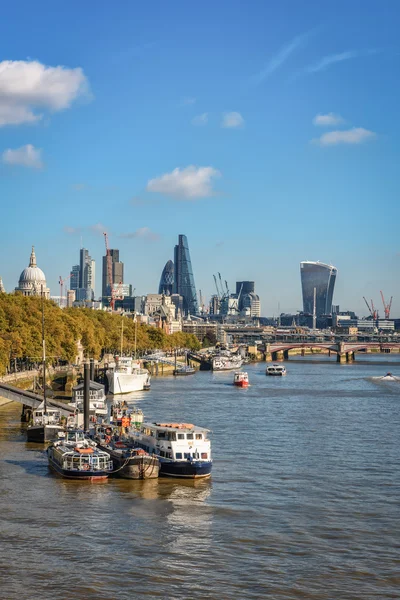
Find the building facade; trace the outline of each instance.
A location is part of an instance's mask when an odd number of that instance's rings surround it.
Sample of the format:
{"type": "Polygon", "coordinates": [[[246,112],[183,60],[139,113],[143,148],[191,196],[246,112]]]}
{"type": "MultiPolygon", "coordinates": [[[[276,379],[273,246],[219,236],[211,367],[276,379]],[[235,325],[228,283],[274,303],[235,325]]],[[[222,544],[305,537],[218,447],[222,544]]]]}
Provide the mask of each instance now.
{"type": "Polygon", "coordinates": [[[31,252],[29,266],[23,270],[20,276],[18,285],[15,289],[16,292],[19,292],[26,296],[40,296],[44,295],[45,298],[50,299],[50,291],[47,286],[45,276],[42,270],[37,266],[36,257],[33,245],[31,252]]]}
{"type": "Polygon", "coordinates": [[[178,243],[175,247],[174,256],[174,278],[173,291],[183,297],[183,310],[186,315],[191,314],[197,315],[199,312],[197,296],[188,244],[187,237],[184,235],[179,235],[178,243]]]}
{"type": "Polygon", "coordinates": [[[160,280],[158,293],[161,294],[171,295],[173,293],[174,279],[174,264],[170,259],[164,267],[161,276],[160,280]]]}
{"type": "Polygon", "coordinates": [[[315,290],[315,312],[317,317],[323,315],[330,315],[332,312],[332,303],[335,283],[337,274],[337,270],[334,266],[319,262],[307,261],[302,261],[300,265],[301,281],[303,301],[303,312],[309,314],[313,314],[314,306],[314,288],[315,290]]]}

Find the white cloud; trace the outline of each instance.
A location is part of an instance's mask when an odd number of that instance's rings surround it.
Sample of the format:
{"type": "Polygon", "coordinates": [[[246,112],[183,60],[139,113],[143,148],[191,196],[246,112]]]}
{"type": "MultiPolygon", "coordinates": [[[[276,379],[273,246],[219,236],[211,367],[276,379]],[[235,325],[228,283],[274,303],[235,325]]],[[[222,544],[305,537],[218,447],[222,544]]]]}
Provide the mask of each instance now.
{"type": "Polygon", "coordinates": [[[338,124],[344,123],[344,119],[339,115],[337,115],[333,113],[330,113],[326,114],[319,114],[315,116],[313,120],[313,124],[317,126],[329,126],[340,125],[338,124]]]}
{"type": "Polygon", "coordinates": [[[36,109],[55,112],[68,108],[77,97],[89,94],[88,82],[81,68],[70,69],[62,66],[53,67],[44,65],[37,61],[13,61],[7,60],[0,62],[0,127],[6,125],[18,125],[24,123],[30,123],[40,120],[43,115],[36,109]]]}
{"type": "Polygon", "coordinates": [[[357,57],[361,54],[359,52],[351,51],[347,51],[338,54],[330,55],[324,57],[314,64],[306,67],[305,71],[308,73],[313,73],[325,70],[326,69],[333,64],[345,61],[357,57]]]}
{"type": "Polygon", "coordinates": [[[63,231],[64,229],[64,232],[71,235],[76,234],[81,232],[81,228],[78,227],[64,226],[63,231]]]}
{"type": "Polygon", "coordinates": [[[323,134],[320,138],[312,140],[315,143],[322,146],[329,146],[341,144],[360,144],[376,137],[374,132],[361,128],[353,128],[345,131],[333,131],[323,134]]]}
{"type": "Polygon", "coordinates": [[[118,237],[122,238],[131,239],[139,238],[146,239],[151,241],[155,241],[159,239],[160,239],[160,235],[154,232],[149,228],[147,227],[143,227],[133,232],[122,234],[118,237]]]}
{"type": "Polygon", "coordinates": [[[235,128],[242,127],[244,124],[244,120],[242,116],[239,112],[226,112],[228,113],[224,113],[223,118],[221,125],[222,127],[227,128],[235,128]]]}
{"type": "Polygon", "coordinates": [[[208,113],[206,112],[196,116],[191,121],[193,125],[200,126],[206,125],[208,122],[208,113]]]}
{"type": "Polygon", "coordinates": [[[108,228],[107,230],[106,226],[101,223],[97,223],[91,226],[90,225],[90,230],[95,233],[103,235],[104,233],[108,233],[108,228]]]}
{"type": "Polygon", "coordinates": [[[197,167],[192,165],[185,168],[175,168],[171,173],[167,173],[158,177],[148,181],[146,190],[152,192],[156,192],[179,199],[193,199],[211,196],[215,194],[212,188],[213,179],[220,176],[220,172],[212,167],[197,167]]]}
{"type": "Polygon", "coordinates": [[[305,44],[305,43],[309,37],[311,32],[307,32],[298,36],[297,36],[284,46],[281,49],[277,54],[272,57],[265,68],[256,75],[253,79],[256,84],[260,84],[270,75],[280,67],[296,50],[305,44]]]}
{"type": "Polygon", "coordinates": [[[7,164],[39,169],[43,167],[43,164],[41,156],[41,149],[36,149],[32,144],[28,144],[17,149],[8,149],[3,152],[2,157],[2,161],[7,164]]]}

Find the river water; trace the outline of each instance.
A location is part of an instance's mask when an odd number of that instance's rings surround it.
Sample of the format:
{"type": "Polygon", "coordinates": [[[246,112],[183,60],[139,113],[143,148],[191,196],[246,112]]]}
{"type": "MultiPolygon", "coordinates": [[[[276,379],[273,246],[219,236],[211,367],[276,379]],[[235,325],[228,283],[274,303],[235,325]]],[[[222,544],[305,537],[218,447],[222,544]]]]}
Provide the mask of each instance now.
{"type": "Polygon", "coordinates": [[[10,404],[0,408],[0,521],[0,596],[5,600],[65,600],[125,600],[134,598],[191,599],[371,599],[400,598],[400,382],[385,382],[374,379],[389,371],[400,376],[400,356],[359,356],[353,365],[337,365],[332,357],[292,358],[286,363],[288,374],[283,378],[266,377],[264,364],[247,365],[251,386],[247,389],[233,388],[233,373],[200,372],[185,378],[153,378],[151,391],[131,396],[150,420],[193,422],[212,429],[213,470],[212,479],[187,483],[165,479],[141,482],[114,479],[99,483],[66,481],[49,473],[44,447],[26,443],[18,405],[10,404]]]}

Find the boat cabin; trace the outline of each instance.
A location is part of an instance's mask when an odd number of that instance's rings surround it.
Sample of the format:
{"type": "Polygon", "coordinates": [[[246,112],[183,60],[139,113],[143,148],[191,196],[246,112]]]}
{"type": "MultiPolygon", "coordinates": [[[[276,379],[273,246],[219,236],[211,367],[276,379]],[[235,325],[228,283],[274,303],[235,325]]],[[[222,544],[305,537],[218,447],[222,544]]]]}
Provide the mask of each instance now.
{"type": "Polygon", "coordinates": [[[209,430],[187,423],[142,423],[140,430],[134,437],[135,443],[148,452],[156,454],[163,458],[175,460],[211,460],[211,448],[210,441],[207,436],[209,430]]]}
{"type": "Polygon", "coordinates": [[[32,420],[32,425],[59,424],[61,417],[61,410],[57,409],[47,406],[45,410],[43,401],[37,409],[33,411],[32,420]]]}
{"type": "Polygon", "coordinates": [[[266,374],[268,375],[277,376],[281,376],[286,375],[286,368],[282,365],[277,364],[267,365],[266,374]]]}

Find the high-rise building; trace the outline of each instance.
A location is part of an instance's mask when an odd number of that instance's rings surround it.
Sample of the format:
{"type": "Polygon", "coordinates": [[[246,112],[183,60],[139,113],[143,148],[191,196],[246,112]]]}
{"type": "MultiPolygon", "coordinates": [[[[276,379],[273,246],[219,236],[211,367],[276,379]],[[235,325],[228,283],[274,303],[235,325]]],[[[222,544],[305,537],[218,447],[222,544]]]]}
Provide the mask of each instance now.
{"type": "MultiPolygon", "coordinates": [[[[124,283],[124,263],[119,260],[119,249],[110,249],[109,252],[111,257],[111,261],[112,281],[113,286],[117,286],[124,283]]],[[[107,256],[103,256],[102,273],[102,294],[103,298],[110,297],[111,293],[111,290],[109,278],[107,260],[107,256]]]]}
{"type": "Polygon", "coordinates": [[[73,290],[77,290],[79,287],[79,278],[80,266],[78,265],[74,265],[76,266],[73,266],[71,271],[70,274],[70,289],[73,290]]]}
{"type": "Polygon", "coordinates": [[[159,285],[159,289],[158,293],[161,294],[171,295],[173,293],[174,277],[174,263],[169,259],[162,272],[159,285]]]}
{"type": "Polygon", "coordinates": [[[183,297],[183,309],[185,314],[191,314],[195,315],[199,313],[197,296],[188,244],[187,237],[184,235],[179,235],[179,239],[178,243],[175,247],[174,254],[174,278],[173,291],[183,297]]]}
{"type": "MultiPolygon", "coordinates": [[[[240,281],[236,283],[236,295],[238,299],[238,307],[239,311],[243,310],[244,304],[244,300],[246,295],[251,294],[255,292],[255,281],[240,281]]],[[[254,316],[260,316],[259,314],[254,316]]]]}
{"type": "Polygon", "coordinates": [[[301,280],[303,300],[303,309],[304,313],[313,314],[314,304],[314,288],[315,290],[315,313],[317,317],[321,315],[330,315],[332,312],[332,303],[337,270],[334,266],[319,262],[307,261],[301,261],[300,266],[301,280]]]}
{"type": "Polygon", "coordinates": [[[81,248],[80,253],[80,264],[73,267],[71,272],[71,289],[76,290],[76,300],[83,301],[87,300],[92,301],[95,295],[95,262],[91,257],[88,250],[84,248],[81,248]],[[78,283],[77,287],[72,287],[77,285],[75,284],[78,279],[78,283]]]}

